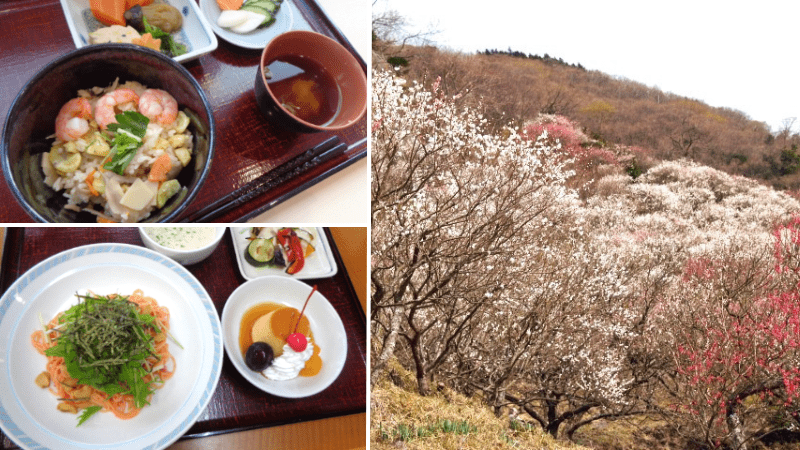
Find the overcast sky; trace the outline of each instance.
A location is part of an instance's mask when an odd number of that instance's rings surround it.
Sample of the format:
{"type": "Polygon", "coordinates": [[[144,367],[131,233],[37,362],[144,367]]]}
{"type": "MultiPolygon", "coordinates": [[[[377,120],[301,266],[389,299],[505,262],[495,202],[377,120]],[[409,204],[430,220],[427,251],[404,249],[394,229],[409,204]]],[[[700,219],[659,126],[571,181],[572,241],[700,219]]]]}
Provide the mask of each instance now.
{"type": "Polygon", "coordinates": [[[376,0],[372,12],[395,10],[407,19],[410,31],[435,29],[434,44],[441,48],[470,53],[487,49],[512,50],[561,58],[568,63],[580,63],[586,68],[629,79],[679,95],[700,100],[712,106],[728,107],[744,112],[752,119],[767,123],[775,132],[786,118],[797,117],[793,131],[800,132],[800,0],[748,2],[735,1],[677,0],[658,3],[639,0],[551,0],[546,2],[518,0],[455,1],[451,0],[376,0]]]}

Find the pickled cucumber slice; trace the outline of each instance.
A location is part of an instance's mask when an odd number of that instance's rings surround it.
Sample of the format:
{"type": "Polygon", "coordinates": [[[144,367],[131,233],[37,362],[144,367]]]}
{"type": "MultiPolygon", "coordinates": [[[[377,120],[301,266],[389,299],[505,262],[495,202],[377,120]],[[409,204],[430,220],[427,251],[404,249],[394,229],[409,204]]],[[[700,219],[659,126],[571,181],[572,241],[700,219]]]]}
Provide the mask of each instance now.
{"type": "Polygon", "coordinates": [[[278,4],[270,0],[251,0],[244,6],[256,6],[261,8],[267,11],[268,13],[272,14],[279,8],[278,4]]]}
{"type": "Polygon", "coordinates": [[[264,0],[249,0],[239,9],[243,10],[247,10],[261,14],[265,16],[259,27],[263,27],[270,24],[275,21],[275,16],[280,6],[280,1],[264,0]]]}
{"type": "Polygon", "coordinates": [[[247,3],[240,8],[240,10],[246,11],[250,11],[256,13],[264,15],[269,15],[269,11],[265,8],[259,4],[255,4],[247,3]]]}

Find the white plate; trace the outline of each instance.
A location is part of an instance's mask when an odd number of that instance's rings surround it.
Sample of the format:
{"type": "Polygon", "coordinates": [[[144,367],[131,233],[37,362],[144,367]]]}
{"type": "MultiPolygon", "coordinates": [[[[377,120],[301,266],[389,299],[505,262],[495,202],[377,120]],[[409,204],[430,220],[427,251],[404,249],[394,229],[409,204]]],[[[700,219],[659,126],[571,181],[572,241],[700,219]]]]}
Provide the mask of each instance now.
{"type": "Polygon", "coordinates": [[[292,0],[283,0],[273,23],[265,28],[259,28],[249,33],[240,34],[221,27],[216,23],[221,12],[216,0],[200,0],[200,7],[212,29],[219,37],[237,46],[252,49],[263,49],[270,40],[279,34],[295,29],[299,21],[295,19],[300,16],[300,12],[294,4],[292,0]]]}
{"type": "Polygon", "coordinates": [[[257,304],[271,302],[294,307],[300,311],[313,288],[298,280],[277,276],[259,278],[246,282],[234,291],[228,299],[223,310],[222,317],[224,344],[227,353],[237,370],[252,384],[267,393],[286,398],[299,398],[313,395],[324,390],[337,379],[345,363],[347,352],[347,339],[344,327],[338,314],[325,297],[317,291],[311,297],[304,313],[309,320],[315,343],[320,347],[320,356],[323,362],[321,370],[316,376],[302,377],[284,381],[273,381],[247,368],[239,346],[239,335],[241,319],[246,311],[257,304]]]}
{"type": "Polygon", "coordinates": [[[0,341],[7,343],[0,354],[0,429],[16,443],[24,449],[52,448],[65,449],[85,448],[122,449],[163,448],[174,442],[191,427],[206,407],[218,383],[221,371],[223,348],[219,318],[207,292],[194,276],[176,262],[146,248],[122,244],[96,244],[71,249],[42,261],[19,278],[0,299],[0,341]],[[77,428],[77,416],[56,411],[57,399],[48,389],[39,388],[32,380],[45,369],[46,358],[35,350],[30,341],[30,334],[40,328],[39,313],[47,321],[76,302],[75,294],[91,290],[99,294],[121,293],[128,294],[138,288],[170,310],[170,332],[185,349],[171,342],[170,350],[176,360],[176,373],[153,396],[151,403],[132,419],[122,420],[109,413],[99,413],[77,428]]]}
{"type": "MultiPolygon", "coordinates": [[[[187,53],[174,58],[178,62],[190,61],[211,52],[217,48],[218,42],[214,33],[194,0],[155,0],[155,3],[166,3],[178,9],[183,17],[183,26],[181,30],[172,34],[174,41],[186,45],[187,53]]],[[[99,28],[105,26],[94,17],[90,8],[90,0],[60,0],[76,48],[81,48],[90,44],[89,34],[99,28]]]]}
{"type": "Polygon", "coordinates": [[[285,269],[269,267],[256,267],[249,263],[245,257],[249,243],[248,239],[250,227],[231,227],[231,234],[239,268],[242,275],[245,279],[250,280],[265,276],[283,276],[301,279],[307,279],[332,277],[339,271],[329,243],[322,228],[316,228],[302,227],[309,230],[314,237],[313,245],[316,251],[306,259],[303,269],[295,275],[286,274],[285,269]]]}

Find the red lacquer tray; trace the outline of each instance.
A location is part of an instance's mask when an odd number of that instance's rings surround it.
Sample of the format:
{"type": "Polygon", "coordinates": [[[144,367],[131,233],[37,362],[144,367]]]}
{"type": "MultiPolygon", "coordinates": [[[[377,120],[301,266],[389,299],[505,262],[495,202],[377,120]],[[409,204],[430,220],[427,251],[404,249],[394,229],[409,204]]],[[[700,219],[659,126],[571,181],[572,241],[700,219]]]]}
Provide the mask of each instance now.
{"type": "MultiPolygon", "coordinates": [[[[216,124],[216,146],[210,174],[190,206],[178,220],[207,221],[227,223],[247,220],[348,166],[367,155],[366,116],[353,126],[341,132],[304,134],[292,132],[268,123],[258,110],[252,87],[262,51],[239,48],[219,38],[216,50],[184,65],[202,86],[212,107],[216,124]],[[340,149],[274,177],[276,170],[321,144],[326,148],[339,145],[340,149]],[[212,215],[198,214],[202,208],[221,200],[222,208],[212,215]]],[[[28,80],[48,63],[75,48],[63,11],[58,0],[9,0],[0,4],[0,124],[4,123],[14,98],[28,80]]],[[[348,41],[326,16],[314,0],[293,0],[301,13],[296,26],[308,28],[337,40],[355,55],[366,74],[366,65],[348,41]]],[[[0,184],[0,198],[9,200],[0,204],[0,223],[32,222],[30,216],[18,205],[4,179],[0,184]]]]}
{"type": "MultiPolygon", "coordinates": [[[[330,301],[342,319],[348,338],[347,358],[341,374],[333,384],[323,392],[310,397],[298,399],[286,399],[273,396],[260,391],[243,378],[225,354],[220,380],[207,408],[183,438],[207,436],[222,433],[320,419],[366,411],[366,319],[331,233],[326,229],[326,234],[339,269],[334,277],[302,281],[318,285],[318,290],[330,301]]],[[[4,293],[14,281],[37,263],[62,251],[78,246],[96,243],[117,242],[143,246],[137,228],[121,227],[28,227],[9,227],[7,231],[0,273],[0,288],[4,293]]],[[[220,315],[229,294],[245,281],[238,269],[229,230],[214,253],[203,262],[185,267],[204,285],[220,315]]],[[[3,448],[17,448],[9,439],[0,433],[3,448]]]]}

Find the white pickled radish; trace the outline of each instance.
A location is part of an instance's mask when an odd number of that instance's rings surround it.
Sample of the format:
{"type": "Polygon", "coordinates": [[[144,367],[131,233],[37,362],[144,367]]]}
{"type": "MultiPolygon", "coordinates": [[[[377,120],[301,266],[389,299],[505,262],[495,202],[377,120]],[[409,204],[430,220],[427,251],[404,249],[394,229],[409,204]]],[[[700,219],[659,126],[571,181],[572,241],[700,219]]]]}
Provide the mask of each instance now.
{"type": "Polygon", "coordinates": [[[245,22],[251,14],[257,14],[250,11],[230,10],[223,10],[218,18],[217,22],[218,26],[225,28],[233,27],[241,24],[245,22]]]}
{"type": "Polygon", "coordinates": [[[243,11],[252,14],[246,20],[245,22],[230,28],[232,32],[233,31],[237,33],[248,33],[254,30],[265,20],[266,16],[262,14],[257,13],[250,11],[243,11]]]}

